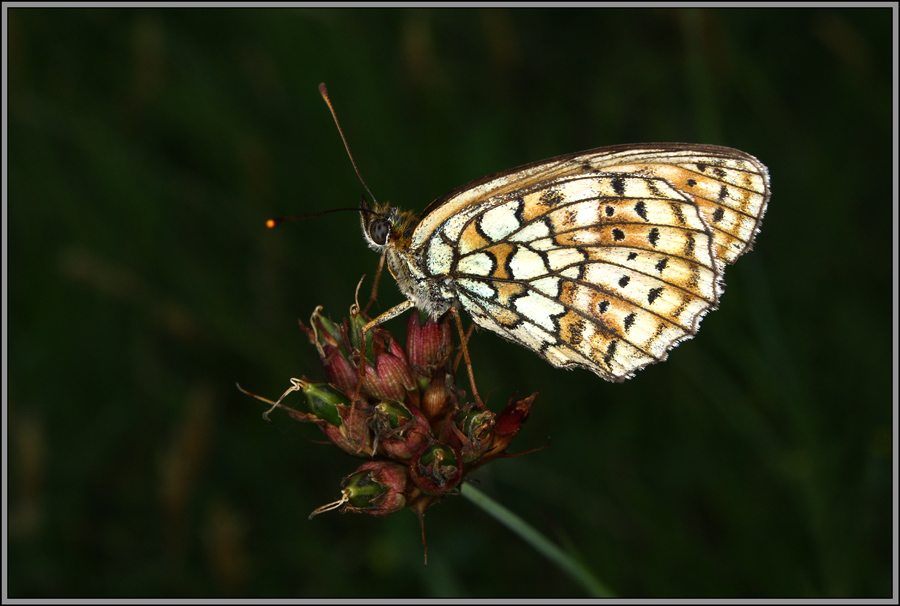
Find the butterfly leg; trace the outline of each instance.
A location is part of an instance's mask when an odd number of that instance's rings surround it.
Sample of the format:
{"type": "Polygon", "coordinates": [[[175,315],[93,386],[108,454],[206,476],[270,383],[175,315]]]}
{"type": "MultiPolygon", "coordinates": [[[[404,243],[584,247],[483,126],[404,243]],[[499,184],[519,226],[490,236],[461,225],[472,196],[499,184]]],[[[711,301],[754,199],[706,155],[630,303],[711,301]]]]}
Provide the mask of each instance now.
{"type": "Polygon", "coordinates": [[[376,272],[370,296],[366,306],[363,310],[363,314],[367,315],[370,308],[374,303],[377,297],[377,293],[379,284],[385,261],[385,255],[381,255],[376,272]]]}
{"type": "MultiPolygon", "coordinates": [[[[464,339],[464,343],[467,344],[470,339],[475,327],[475,323],[471,323],[469,327],[465,334],[464,339]]],[[[463,357],[462,350],[461,348],[456,357],[453,365],[453,369],[454,373],[457,371],[459,364],[463,357]]]]}
{"type": "Polygon", "coordinates": [[[473,368],[470,358],[467,346],[468,337],[463,328],[461,318],[457,309],[455,306],[451,306],[450,310],[455,320],[460,339],[460,346],[464,357],[471,386],[476,405],[483,410],[486,408],[478,393],[475,382],[473,368]]]}
{"type": "Polygon", "coordinates": [[[398,316],[414,306],[413,303],[408,300],[384,312],[374,319],[370,321],[362,327],[361,331],[363,335],[374,327],[382,324],[393,318],[398,316]]]}

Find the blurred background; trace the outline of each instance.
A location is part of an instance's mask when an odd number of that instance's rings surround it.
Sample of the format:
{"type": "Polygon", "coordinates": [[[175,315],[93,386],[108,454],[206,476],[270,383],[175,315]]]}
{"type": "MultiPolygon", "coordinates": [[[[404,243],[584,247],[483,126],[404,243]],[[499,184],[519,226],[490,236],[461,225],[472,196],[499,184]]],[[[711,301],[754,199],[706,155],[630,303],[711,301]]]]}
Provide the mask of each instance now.
{"type": "MultiPolygon", "coordinates": [[[[449,498],[426,513],[429,565],[424,567],[417,518],[408,510],[383,519],[333,513],[306,520],[311,510],[338,497],[340,480],[361,462],[320,443],[318,431],[274,412],[274,426],[261,420],[262,404],[238,392],[234,383],[274,399],[297,377],[323,378],[314,350],[296,324],[321,304],[333,319],[345,317],[360,276],[374,274],[378,257],[365,247],[354,213],[337,213],[266,230],[266,218],[356,205],[362,191],[316,85],[326,82],[361,171],[377,198],[414,211],[471,179],[551,156],[612,144],[659,141],[723,144],[749,152],[770,166],[773,196],[755,250],[728,269],[721,309],[707,316],[697,337],[624,384],[607,384],[586,370],[555,370],[532,353],[483,331],[470,344],[480,391],[496,411],[510,398],[540,392],[532,416],[510,450],[549,449],[495,462],[475,474],[479,487],[572,553],[619,597],[890,597],[893,524],[892,349],[892,223],[892,14],[890,10],[598,10],[12,9],[8,11],[9,173],[8,591],[10,597],[584,597],[583,589],[465,498],[449,498]]],[[[403,300],[388,278],[381,286],[380,310],[403,300]]],[[[386,325],[402,340],[406,318],[386,325]]]]}

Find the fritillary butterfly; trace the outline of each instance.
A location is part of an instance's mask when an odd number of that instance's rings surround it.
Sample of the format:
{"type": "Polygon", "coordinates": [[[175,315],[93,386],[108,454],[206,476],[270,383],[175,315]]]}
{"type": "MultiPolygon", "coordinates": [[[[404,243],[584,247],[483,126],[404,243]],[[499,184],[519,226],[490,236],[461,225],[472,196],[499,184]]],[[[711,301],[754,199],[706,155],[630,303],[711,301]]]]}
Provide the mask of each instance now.
{"type": "MultiPolygon", "coordinates": [[[[673,347],[696,334],[703,315],[717,307],[722,292],[724,267],[752,248],[770,197],[768,169],[753,156],[728,147],[673,143],[610,146],[556,157],[475,180],[432,202],[419,217],[388,205],[361,203],[362,231],[369,246],[383,256],[407,301],[381,314],[367,326],[381,323],[415,306],[436,318],[462,307],[475,323],[533,351],[557,368],[585,367],[608,381],[623,381],[647,365],[664,360],[673,347]]],[[[323,84],[320,91],[334,113],[323,84]]]]}
{"type": "Polygon", "coordinates": [[[376,205],[361,214],[363,232],[369,246],[386,257],[388,267],[408,301],[382,315],[386,319],[415,305],[437,318],[454,306],[466,309],[476,324],[532,350],[556,367],[586,367],[608,381],[622,381],[647,365],[664,360],[672,347],[696,334],[702,316],[719,305],[724,267],[751,248],[769,199],[769,172],[756,158],[737,150],[719,146],[665,143],[615,146],[556,157],[474,181],[433,202],[419,218],[387,205],[376,205]]]}

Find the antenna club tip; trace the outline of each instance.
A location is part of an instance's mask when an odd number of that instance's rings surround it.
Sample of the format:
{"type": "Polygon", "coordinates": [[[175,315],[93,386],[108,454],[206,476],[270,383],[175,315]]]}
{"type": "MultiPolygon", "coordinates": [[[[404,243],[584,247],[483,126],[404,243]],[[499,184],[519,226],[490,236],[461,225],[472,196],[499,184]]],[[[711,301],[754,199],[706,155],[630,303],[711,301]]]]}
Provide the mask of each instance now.
{"type": "Polygon", "coordinates": [[[321,95],[327,97],[328,93],[326,85],[324,82],[323,82],[318,85],[318,89],[321,95]]]}
{"type": "Polygon", "coordinates": [[[265,224],[267,228],[271,229],[277,226],[279,222],[277,219],[268,219],[265,224]]]}

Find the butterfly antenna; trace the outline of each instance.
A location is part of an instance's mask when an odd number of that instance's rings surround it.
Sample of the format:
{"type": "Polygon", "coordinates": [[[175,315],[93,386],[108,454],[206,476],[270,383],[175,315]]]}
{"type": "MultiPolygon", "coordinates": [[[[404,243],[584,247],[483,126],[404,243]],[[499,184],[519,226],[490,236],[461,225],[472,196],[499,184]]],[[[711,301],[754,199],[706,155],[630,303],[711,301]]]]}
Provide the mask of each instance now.
{"type": "Polygon", "coordinates": [[[335,212],[349,211],[369,213],[377,216],[381,216],[380,214],[363,207],[348,207],[344,208],[330,209],[314,213],[304,215],[286,216],[271,218],[266,221],[266,226],[269,228],[273,228],[285,221],[301,220],[335,212]]]}
{"type": "Polygon", "coordinates": [[[351,153],[345,136],[341,127],[330,99],[328,93],[325,83],[320,83],[318,89],[323,99],[326,103],[332,115],[352,165],[359,179],[375,204],[377,203],[375,197],[370,190],[362,177],[360,172],[351,153]]]}

